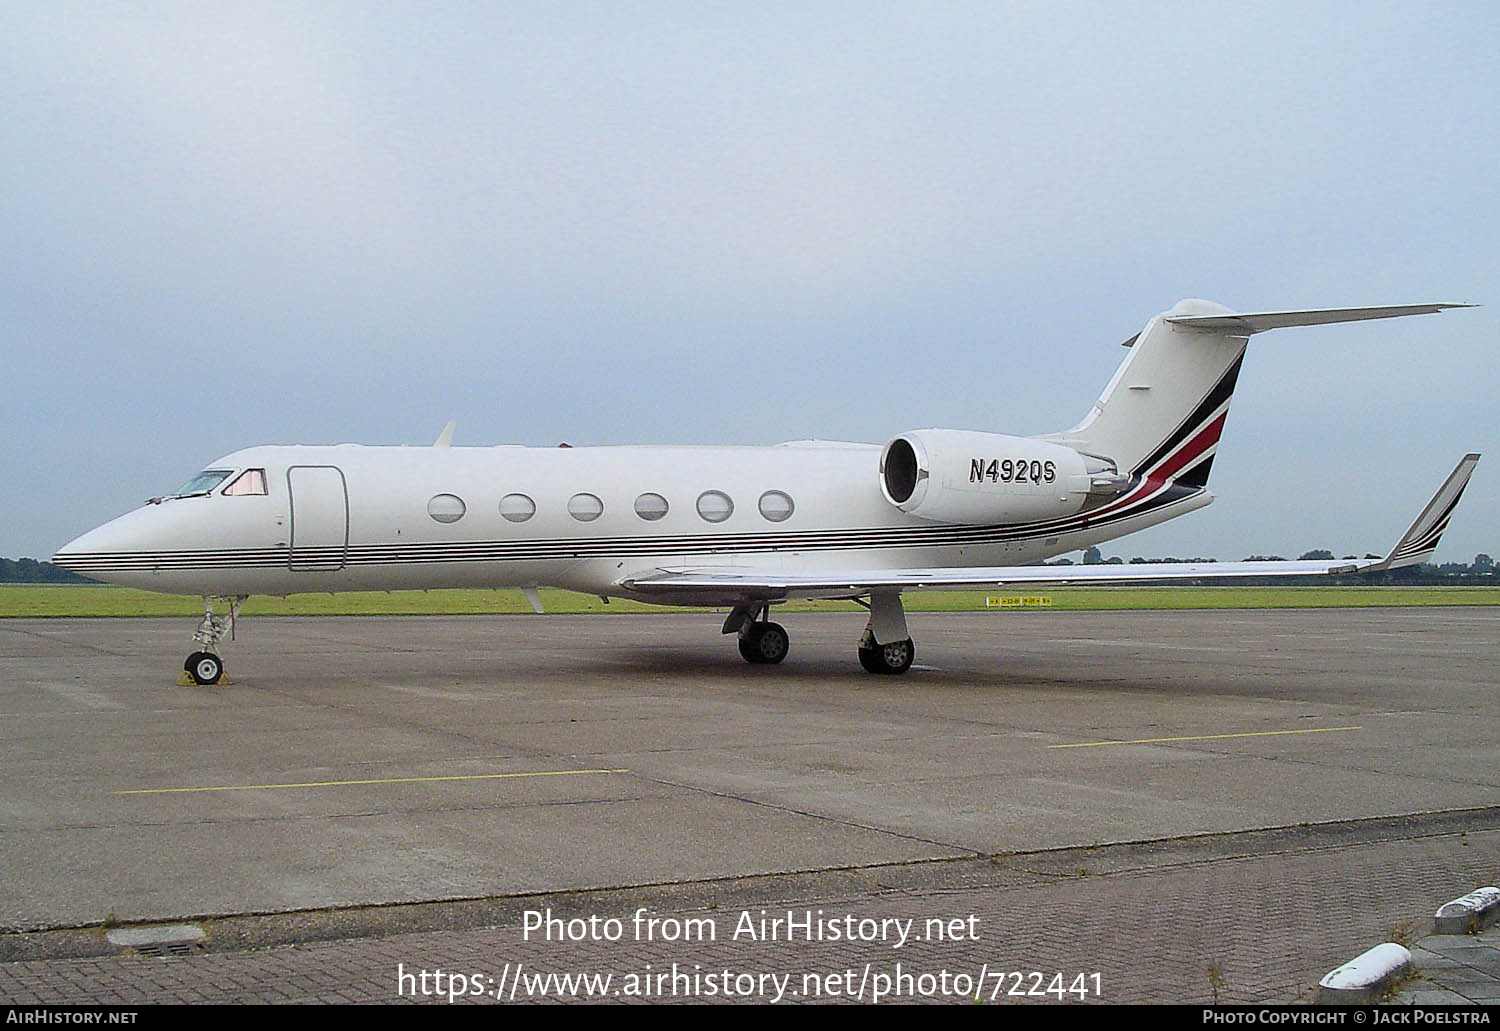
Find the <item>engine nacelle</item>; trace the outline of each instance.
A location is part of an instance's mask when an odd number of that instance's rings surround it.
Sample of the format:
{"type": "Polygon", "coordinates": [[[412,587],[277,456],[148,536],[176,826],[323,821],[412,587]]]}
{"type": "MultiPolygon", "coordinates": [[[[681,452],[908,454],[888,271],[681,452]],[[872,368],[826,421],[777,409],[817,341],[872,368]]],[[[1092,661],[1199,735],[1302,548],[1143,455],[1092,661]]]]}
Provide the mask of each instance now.
{"type": "Polygon", "coordinates": [[[974,431],[926,429],[901,434],[885,446],[880,459],[880,485],[887,500],[905,512],[924,518],[963,524],[1015,524],[1066,517],[1097,505],[1125,490],[1129,479],[1118,475],[1113,463],[1048,441],[974,431]]]}

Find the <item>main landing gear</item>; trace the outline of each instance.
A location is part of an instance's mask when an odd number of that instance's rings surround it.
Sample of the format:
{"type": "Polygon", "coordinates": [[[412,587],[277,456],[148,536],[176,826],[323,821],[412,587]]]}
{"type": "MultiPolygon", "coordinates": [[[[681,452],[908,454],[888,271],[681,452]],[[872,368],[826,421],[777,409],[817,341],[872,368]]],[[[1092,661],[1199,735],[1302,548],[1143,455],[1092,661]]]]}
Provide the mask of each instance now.
{"type": "MultiPolygon", "coordinates": [[[[915,656],[914,644],[908,632],[899,592],[884,592],[871,595],[868,604],[861,601],[870,611],[870,619],[859,641],[858,655],[861,666],[872,674],[899,675],[909,671],[915,656]]],[[[783,661],[789,650],[789,639],[784,627],[769,620],[769,603],[756,603],[734,607],[726,619],[722,632],[738,634],[738,646],[743,659],[753,664],[775,664],[783,661]]]]}
{"type": "Polygon", "coordinates": [[[870,617],[859,643],[858,654],[861,665],[867,672],[883,675],[901,675],[911,668],[915,655],[914,644],[909,633],[899,592],[880,592],[871,595],[868,604],[870,617]]]}
{"type": "Polygon", "coordinates": [[[784,660],[789,650],[789,638],[784,628],[768,619],[769,605],[741,606],[735,608],[726,620],[723,630],[725,634],[737,632],[739,636],[738,645],[740,653],[745,660],[753,664],[777,664],[784,660]]]}
{"type": "Polygon", "coordinates": [[[203,618],[193,636],[193,641],[201,647],[190,654],[184,663],[185,676],[197,685],[208,686],[225,682],[223,661],[215,652],[217,645],[226,637],[232,638],[237,614],[247,596],[224,597],[220,596],[204,596],[205,610],[203,618]],[[214,613],[215,602],[227,602],[229,611],[223,615],[214,613]]]}
{"type": "Polygon", "coordinates": [[[874,674],[897,675],[905,673],[911,666],[914,660],[914,642],[909,638],[884,645],[866,644],[865,640],[871,640],[867,631],[858,649],[859,662],[866,671],[874,674]]]}

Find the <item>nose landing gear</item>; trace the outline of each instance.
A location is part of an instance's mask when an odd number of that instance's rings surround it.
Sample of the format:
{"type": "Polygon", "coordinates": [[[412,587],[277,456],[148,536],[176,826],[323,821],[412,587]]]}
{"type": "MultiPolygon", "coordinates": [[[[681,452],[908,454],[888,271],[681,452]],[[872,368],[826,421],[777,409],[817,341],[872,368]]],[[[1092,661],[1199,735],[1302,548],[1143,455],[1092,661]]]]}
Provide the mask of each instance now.
{"type": "Polygon", "coordinates": [[[226,685],[233,682],[225,675],[222,659],[215,652],[217,645],[226,637],[233,638],[234,625],[239,609],[248,596],[223,597],[219,596],[204,596],[205,610],[203,618],[193,636],[193,641],[202,647],[190,654],[184,663],[184,677],[179,683],[185,686],[189,683],[201,686],[226,685]],[[229,611],[222,615],[214,613],[215,602],[227,602],[229,611]]]}

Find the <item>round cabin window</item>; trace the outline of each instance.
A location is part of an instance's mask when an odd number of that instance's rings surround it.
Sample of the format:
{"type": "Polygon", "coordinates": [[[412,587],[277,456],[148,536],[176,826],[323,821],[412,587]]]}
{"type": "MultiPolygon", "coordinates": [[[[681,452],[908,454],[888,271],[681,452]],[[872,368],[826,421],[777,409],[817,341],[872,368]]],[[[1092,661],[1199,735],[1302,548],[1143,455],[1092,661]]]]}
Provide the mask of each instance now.
{"type": "Polygon", "coordinates": [[[435,496],[427,504],[427,510],[430,517],[437,522],[448,524],[457,522],[463,517],[466,511],[465,503],[456,495],[443,493],[435,496]]]}
{"type": "Polygon", "coordinates": [[[712,490],[700,495],[697,501],[697,510],[702,518],[712,523],[720,523],[726,520],[732,515],[734,508],[731,498],[723,492],[712,490]]]}
{"type": "Polygon", "coordinates": [[[601,517],[604,508],[603,503],[597,496],[587,493],[579,493],[570,498],[567,507],[569,514],[575,519],[582,522],[589,522],[601,517]]]}
{"type": "Polygon", "coordinates": [[[512,493],[507,495],[501,500],[499,508],[501,516],[510,522],[517,523],[524,522],[533,517],[536,511],[535,502],[525,494],[512,493]]]}
{"type": "Polygon", "coordinates": [[[792,498],[784,492],[776,490],[771,490],[761,495],[758,505],[760,513],[765,519],[774,522],[781,522],[786,520],[794,513],[794,504],[792,498]]]}
{"type": "Polygon", "coordinates": [[[634,505],[635,512],[641,519],[649,521],[656,521],[661,519],[668,513],[669,507],[667,500],[661,495],[654,493],[644,493],[637,498],[634,505]]]}

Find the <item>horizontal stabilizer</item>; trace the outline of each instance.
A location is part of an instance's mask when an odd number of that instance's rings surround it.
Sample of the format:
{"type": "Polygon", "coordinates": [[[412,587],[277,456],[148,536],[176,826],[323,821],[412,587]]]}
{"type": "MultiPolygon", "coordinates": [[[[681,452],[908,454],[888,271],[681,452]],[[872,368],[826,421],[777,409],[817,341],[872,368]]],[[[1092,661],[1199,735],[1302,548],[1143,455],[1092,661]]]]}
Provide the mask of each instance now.
{"type": "Polygon", "coordinates": [[[1235,335],[1247,335],[1280,328],[1320,325],[1436,313],[1446,309],[1472,307],[1468,304],[1442,303],[1428,304],[1250,313],[1240,313],[1205,315],[1166,315],[1166,321],[1183,327],[1229,332],[1235,335]]]}

